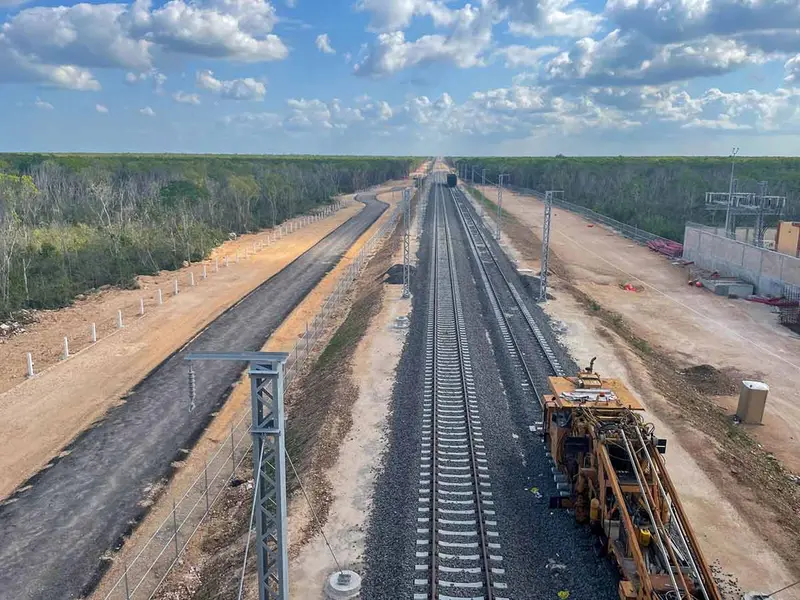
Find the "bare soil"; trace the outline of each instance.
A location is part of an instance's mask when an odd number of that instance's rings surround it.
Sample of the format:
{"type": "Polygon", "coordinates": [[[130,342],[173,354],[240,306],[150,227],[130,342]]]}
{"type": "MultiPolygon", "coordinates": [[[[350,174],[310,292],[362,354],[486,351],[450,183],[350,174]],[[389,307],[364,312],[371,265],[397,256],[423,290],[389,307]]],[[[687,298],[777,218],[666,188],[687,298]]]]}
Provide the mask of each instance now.
{"type": "MultiPolygon", "coordinates": [[[[800,407],[796,402],[800,371],[795,362],[800,352],[800,338],[779,326],[768,308],[741,301],[727,300],[689,286],[682,268],[601,226],[592,226],[578,216],[556,208],[551,233],[552,302],[547,305],[549,314],[566,325],[564,340],[580,363],[598,355],[597,367],[605,374],[622,377],[642,400],[659,432],[669,438],[668,465],[708,559],[717,560],[720,573],[733,573],[725,587],[735,595],[737,578],[743,588],[766,592],[792,582],[800,572],[800,490],[776,457],[796,471],[800,463],[800,407]],[[739,382],[744,378],[765,380],[771,388],[764,425],[743,427],[732,424],[739,382]],[[625,289],[625,283],[634,283],[638,291],[625,289]]],[[[539,242],[530,235],[541,230],[543,206],[537,199],[505,192],[503,205],[509,214],[503,226],[516,250],[527,245],[536,258],[539,242]]],[[[521,260],[520,266],[539,270],[535,261],[521,260]]],[[[781,597],[800,598],[799,592],[789,590],[781,597]]]]}
{"type": "Polygon", "coordinates": [[[207,280],[202,280],[202,265],[193,265],[178,272],[163,272],[155,277],[140,277],[138,290],[105,289],[60,311],[42,311],[38,323],[0,345],[0,456],[0,498],[7,496],[23,481],[43,467],[73,439],[118,402],[126,392],[166,358],[242,297],[280,270],[361,209],[362,204],[351,204],[335,214],[289,234],[257,253],[244,259],[245,250],[252,250],[254,241],[266,241],[266,233],[246,235],[219,247],[206,262],[207,280]],[[33,351],[38,376],[24,380],[25,362],[24,354],[33,351]],[[72,359],[58,362],[64,335],[69,335],[72,359]],[[98,343],[90,344],[89,329],[92,322],[97,322],[98,343]],[[115,328],[117,310],[123,310],[125,328],[115,328]],[[139,298],[145,298],[145,316],[138,318],[139,298]],[[162,289],[164,304],[159,307],[156,302],[156,289],[162,289]],[[177,278],[180,283],[178,296],[173,296],[173,281],[177,278]],[[189,288],[189,271],[194,272],[196,287],[189,288]],[[215,258],[220,258],[219,272],[214,272],[215,258]],[[224,267],[224,256],[229,256],[229,267],[224,267]],[[238,263],[234,260],[238,250],[241,258],[238,263]]]}

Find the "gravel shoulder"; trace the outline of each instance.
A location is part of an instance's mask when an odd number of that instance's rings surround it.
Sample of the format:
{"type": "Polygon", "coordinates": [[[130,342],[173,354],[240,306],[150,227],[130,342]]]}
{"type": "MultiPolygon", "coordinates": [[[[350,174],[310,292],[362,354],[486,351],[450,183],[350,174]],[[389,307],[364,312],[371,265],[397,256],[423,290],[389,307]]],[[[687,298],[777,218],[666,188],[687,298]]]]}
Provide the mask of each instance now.
{"type": "Polygon", "coordinates": [[[123,403],[107,412],[105,418],[75,441],[64,456],[30,482],[30,486],[15,495],[0,508],[0,536],[5,541],[0,551],[0,588],[8,598],[75,598],[94,585],[100,572],[100,558],[144,512],[139,503],[148,484],[158,480],[169,470],[170,462],[191,446],[215,410],[223,403],[241,372],[241,364],[209,363],[197,372],[197,410],[189,412],[185,357],[186,352],[226,349],[258,350],[281,321],[336,263],[344,252],[385,209],[385,204],[368,199],[365,209],[221,315],[203,331],[163,363],[128,395],[123,403]]]}

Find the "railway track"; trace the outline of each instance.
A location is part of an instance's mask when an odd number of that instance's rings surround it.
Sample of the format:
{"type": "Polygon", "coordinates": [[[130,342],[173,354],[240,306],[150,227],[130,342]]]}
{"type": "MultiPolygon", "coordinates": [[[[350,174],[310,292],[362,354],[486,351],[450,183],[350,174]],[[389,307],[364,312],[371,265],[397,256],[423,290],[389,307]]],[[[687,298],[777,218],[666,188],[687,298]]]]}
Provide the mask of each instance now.
{"type": "Polygon", "coordinates": [[[434,207],[426,347],[416,552],[415,600],[452,600],[462,598],[477,600],[507,600],[503,566],[486,454],[458,284],[449,223],[444,207],[445,195],[441,185],[433,184],[434,207]]]}
{"type": "Polygon", "coordinates": [[[543,407],[543,398],[536,384],[537,380],[525,358],[520,332],[527,331],[532,335],[532,343],[546,363],[549,371],[547,375],[565,376],[565,372],[539,326],[535,321],[516,287],[505,274],[484,232],[473,214],[461,192],[450,188],[449,192],[467,236],[469,246],[479,270],[480,276],[485,288],[514,369],[523,382],[523,386],[530,389],[543,407]]]}

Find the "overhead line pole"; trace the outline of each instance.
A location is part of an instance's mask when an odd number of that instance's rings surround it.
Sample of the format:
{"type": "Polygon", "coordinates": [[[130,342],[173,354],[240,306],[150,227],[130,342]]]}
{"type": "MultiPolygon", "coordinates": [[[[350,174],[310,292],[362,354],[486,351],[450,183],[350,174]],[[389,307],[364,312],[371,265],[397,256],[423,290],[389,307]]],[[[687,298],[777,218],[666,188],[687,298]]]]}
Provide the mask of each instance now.
{"type": "Polygon", "coordinates": [[[410,191],[407,187],[403,192],[404,196],[404,212],[403,210],[404,222],[403,253],[403,287],[402,298],[410,298],[410,238],[411,216],[411,196],[410,191]]]}
{"type": "Polygon", "coordinates": [[[552,208],[553,199],[556,194],[562,195],[564,191],[555,191],[551,190],[546,192],[545,197],[544,216],[542,238],[541,260],[539,301],[544,302],[547,298],[548,273],[549,267],[549,249],[551,222],[552,208]]]}
{"type": "Polygon", "coordinates": [[[259,600],[289,600],[288,563],[288,524],[287,515],[284,398],[284,367],[288,353],[242,352],[201,352],[189,354],[185,360],[191,361],[206,360],[217,360],[249,363],[248,372],[251,384],[251,395],[254,481],[256,528],[256,555],[257,559],[259,600]]]}
{"type": "Polygon", "coordinates": [[[728,207],[726,214],[725,230],[727,238],[735,239],[735,221],[732,213],[734,196],[734,179],[735,159],[739,151],[739,147],[733,147],[731,155],[731,172],[729,188],[728,207]]]}

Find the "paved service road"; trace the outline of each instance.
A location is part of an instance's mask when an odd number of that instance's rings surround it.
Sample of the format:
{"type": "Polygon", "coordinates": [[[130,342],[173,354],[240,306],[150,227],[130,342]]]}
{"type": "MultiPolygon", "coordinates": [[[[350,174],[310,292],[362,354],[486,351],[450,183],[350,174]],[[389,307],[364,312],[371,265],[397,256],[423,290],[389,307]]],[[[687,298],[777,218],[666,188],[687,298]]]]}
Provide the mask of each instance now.
{"type": "Polygon", "coordinates": [[[99,573],[101,555],[113,547],[142,509],[137,507],[146,486],[164,476],[181,448],[189,447],[243,372],[244,364],[223,362],[206,362],[197,371],[197,408],[188,412],[187,363],[182,359],[190,351],[258,351],[273,331],[387,207],[372,194],[362,194],[357,198],[366,204],[365,208],[260,286],[209,325],[203,332],[154,370],[131,393],[123,404],[109,411],[101,423],[85,432],[72,446],[71,453],[33,479],[31,488],[14,496],[13,501],[0,507],[0,600],[48,600],[76,598],[90,591],[99,573]]]}

